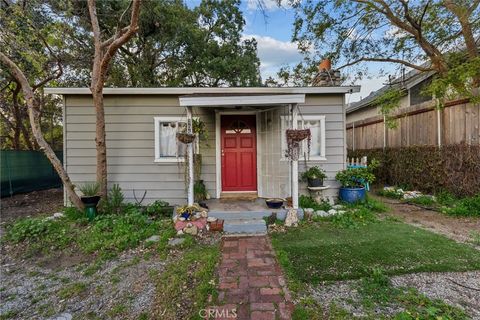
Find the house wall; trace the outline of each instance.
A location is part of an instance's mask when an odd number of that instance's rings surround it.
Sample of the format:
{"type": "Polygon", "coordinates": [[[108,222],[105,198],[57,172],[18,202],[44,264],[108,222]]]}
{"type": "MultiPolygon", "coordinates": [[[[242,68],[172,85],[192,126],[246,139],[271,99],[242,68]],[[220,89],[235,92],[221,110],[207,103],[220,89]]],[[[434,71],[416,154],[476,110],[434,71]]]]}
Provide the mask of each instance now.
{"type": "MultiPolygon", "coordinates": [[[[286,134],[281,131],[281,116],[288,116],[288,107],[283,107],[265,112],[259,113],[259,136],[260,158],[258,162],[260,196],[265,197],[288,197],[291,191],[290,168],[290,162],[282,158],[281,134],[286,134]]],[[[335,176],[338,171],[344,169],[346,154],[344,141],[345,135],[343,95],[324,95],[318,96],[308,95],[304,104],[299,106],[299,119],[303,115],[325,115],[326,149],[325,147],[326,160],[307,161],[307,166],[319,166],[325,170],[328,177],[324,183],[332,188],[323,192],[326,197],[337,198],[339,185],[335,180],[335,176]]],[[[299,173],[306,171],[304,159],[299,159],[299,173]]],[[[305,182],[300,184],[299,194],[308,194],[305,182]]]]}
{"type": "MultiPolygon", "coordinates": [[[[133,190],[139,200],[147,189],[144,205],[160,198],[175,204],[185,202],[186,194],[185,189],[183,164],[175,162],[159,163],[154,163],[154,117],[163,115],[178,116],[186,116],[184,109],[178,106],[178,96],[119,96],[105,95],[105,102],[108,175],[109,187],[115,183],[120,185],[128,201],[135,201],[133,190]]],[[[88,182],[95,181],[96,156],[95,143],[95,116],[92,99],[87,96],[66,96],[65,121],[66,128],[65,145],[66,168],[74,184],[79,185],[88,182]]],[[[207,109],[194,109],[194,116],[200,116],[207,126],[210,132],[208,146],[201,144],[202,162],[202,178],[211,194],[215,194],[215,141],[214,126],[215,116],[213,110],[207,109]]]]}
{"type": "MultiPolygon", "coordinates": [[[[105,95],[105,103],[109,188],[114,184],[119,184],[123,191],[127,201],[135,202],[134,191],[138,200],[147,192],[143,205],[160,199],[176,204],[184,203],[186,198],[183,164],[175,162],[167,163],[154,163],[154,117],[164,115],[186,117],[185,110],[178,105],[178,95],[152,95],[144,96],[122,95],[105,95]]],[[[65,166],[74,184],[79,185],[89,182],[95,181],[96,155],[95,144],[95,115],[92,99],[85,95],[66,95],[65,100],[65,166]]],[[[281,159],[281,149],[280,115],[286,113],[286,107],[258,114],[259,145],[259,158],[257,162],[259,174],[259,187],[260,195],[266,197],[284,197],[290,195],[289,162],[281,159]]],[[[302,115],[326,115],[326,161],[310,161],[307,165],[319,165],[327,171],[328,179],[325,183],[333,187],[325,193],[333,197],[337,195],[335,176],[336,172],[344,168],[346,155],[343,94],[325,95],[307,96],[305,104],[299,107],[302,115]]],[[[214,197],[216,193],[215,113],[214,108],[194,108],[193,113],[205,122],[209,131],[208,145],[202,143],[200,147],[202,158],[202,177],[210,194],[214,197]]],[[[301,184],[300,193],[307,193],[306,185],[301,184]]],[[[302,160],[298,170],[305,170],[302,160]]]]}

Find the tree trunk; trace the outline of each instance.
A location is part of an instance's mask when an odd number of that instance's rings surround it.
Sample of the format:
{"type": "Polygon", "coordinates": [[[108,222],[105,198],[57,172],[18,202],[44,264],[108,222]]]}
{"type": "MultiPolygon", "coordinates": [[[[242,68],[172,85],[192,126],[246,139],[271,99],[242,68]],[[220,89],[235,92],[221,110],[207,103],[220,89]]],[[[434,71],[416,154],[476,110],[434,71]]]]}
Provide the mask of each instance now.
{"type": "Polygon", "coordinates": [[[100,190],[102,198],[106,198],[108,193],[107,166],[107,157],[106,140],[105,121],[105,117],[103,96],[102,89],[96,88],[92,90],[93,100],[96,112],[96,156],[97,160],[96,173],[96,179],[100,186],[100,190]]]}
{"type": "Polygon", "coordinates": [[[32,132],[39,146],[41,151],[45,154],[60,177],[63,183],[64,187],[71,202],[80,210],[84,208],[84,206],[79,197],[74,190],[75,187],[67,174],[60,161],[44,138],[43,135],[38,117],[39,115],[39,107],[38,102],[35,98],[34,92],[28,81],[23,73],[14,62],[10,60],[7,56],[0,52],[0,62],[6,65],[13,77],[17,80],[21,87],[24,94],[25,99],[32,132]]]}

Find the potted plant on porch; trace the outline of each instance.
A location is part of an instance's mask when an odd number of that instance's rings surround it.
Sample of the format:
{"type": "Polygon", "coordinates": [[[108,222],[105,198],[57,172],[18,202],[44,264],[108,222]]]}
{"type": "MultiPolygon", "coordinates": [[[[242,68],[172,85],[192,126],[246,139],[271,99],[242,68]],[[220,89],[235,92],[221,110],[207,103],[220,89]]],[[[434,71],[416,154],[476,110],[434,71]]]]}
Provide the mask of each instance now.
{"type": "Polygon", "coordinates": [[[339,171],[336,175],[336,180],[341,183],[341,187],[339,193],[340,199],[348,203],[353,203],[365,200],[366,196],[366,192],[365,185],[372,183],[375,179],[375,175],[371,172],[373,168],[371,167],[364,167],[360,168],[350,168],[345,170],[339,171]]]}
{"type": "Polygon", "coordinates": [[[301,177],[302,181],[306,181],[309,187],[319,187],[323,186],[323,182],[327,177],[324,170],[322,169],[318,166],[314,166],[309,168],[309,169],[302,173],[301,177]]]}

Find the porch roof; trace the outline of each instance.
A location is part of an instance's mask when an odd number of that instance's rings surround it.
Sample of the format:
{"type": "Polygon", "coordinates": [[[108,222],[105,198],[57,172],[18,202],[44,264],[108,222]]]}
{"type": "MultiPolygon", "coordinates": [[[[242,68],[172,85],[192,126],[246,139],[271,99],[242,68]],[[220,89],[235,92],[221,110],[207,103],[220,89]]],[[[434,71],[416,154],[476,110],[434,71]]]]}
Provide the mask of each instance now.
{"type": "Polygon", "coordinates": [[[179,97],[179,102],[180,106],[203,106],[208,107],[225,106],[248,105],[282,105],[300,103],[305,103],[305,94],[281,94],[279,95],[237,95],[233,96],[229,95],[201,96],[183,96],[179,97]]]}

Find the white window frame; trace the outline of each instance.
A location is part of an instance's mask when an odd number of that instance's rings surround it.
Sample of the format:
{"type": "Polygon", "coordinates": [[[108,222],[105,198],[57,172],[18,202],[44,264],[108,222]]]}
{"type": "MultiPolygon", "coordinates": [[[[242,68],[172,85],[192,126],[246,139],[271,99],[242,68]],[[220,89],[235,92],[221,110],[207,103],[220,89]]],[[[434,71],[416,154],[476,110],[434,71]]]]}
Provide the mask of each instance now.
{"type": "MultiPolygon", "coordinates": [[[[172,163],[183,162],[185,161],[184,157],[160,157],[159,137],[160,127],[160,123],[167,122],[180,122],[187,121],[185,117],[177,116],[158,116],[154,118],[154,128],[155,126],[154,135],[154,150],[155,148],[154,161],[156,163],[172,163]]],[[[200,149],[199,148],[198,137],[195,141],[196,145],[195,144],[195,149],[198,153],[200,149]]],[[[197,119],[199,117],[194,117],[197,119]]]]}
{"type": "MultiPolygon", "coordinates": [[[[308,121],[320,121],[320,129],[321,135],[320,142],[321,146],[320,150],[321,154],[319,155],[311,155],[307,161],[327,161],[326,154],[326,132],[325,123],[326,115],[305,115],[303,116],[299,116],[298,119],[299,122],[308,121]]],[[[281,135],[282,161],[289,161],[285,156],[285,151],[287,148],[286,141],[286,137],[285,133],[287,128],[287,123],[286,122],[290,118],[287,116],[281,116],[281,135]]],[[[302,148],[305,150],[307,147],[307,142],[306,140],[302,142],[302,148]]],[[[303,128],[303,123],[299,123],[299,128],[303,128]]]]}

